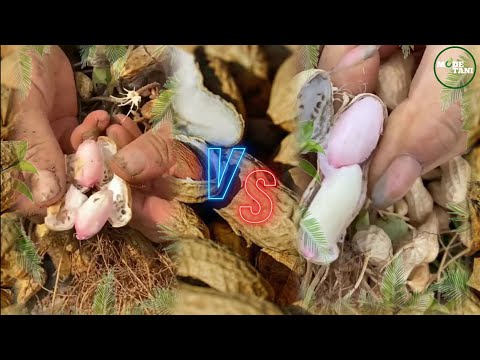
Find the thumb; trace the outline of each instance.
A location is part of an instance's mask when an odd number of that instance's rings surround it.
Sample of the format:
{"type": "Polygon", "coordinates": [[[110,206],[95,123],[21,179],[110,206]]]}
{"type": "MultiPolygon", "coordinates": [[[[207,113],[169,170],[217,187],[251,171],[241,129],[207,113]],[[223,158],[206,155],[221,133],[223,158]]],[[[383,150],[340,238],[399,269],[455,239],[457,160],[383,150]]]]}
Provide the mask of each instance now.
{"type": "Polygon", "coordinates": [[[371,165],[369,179],[371,199],[377,208],[385,208],[402,198],[409,190],[418,177],[454,157],[463,154],[466,150],[467,132],[462,129],[461,109],[458,104],[451,105],[446,112],[441,109],[441,95],[442,85],[436,80],[433,70],[434,57],[442,50],[437,47],[431,47],[426,50],[422,61],[413,81],[409,96],[404,102],[393,111],[388,120],[385,131],[371,165]]]}
{"type": "Polygon", "coordinates": [[[166,122],[162,124],[155,129],[143,134],[130,143],[121,148],[109,164],[114,172],[128,182],[135,185],[142,185],[143,191],[151,191],[163,195],[165,190],[165,183],[161,178],[171,175],[180,178],[191,178],[197,180],[202,177],[203,169],[199,163],[197,157],[194,152],[180,142],[173,139],[172,130],[172,125],[166,122]],[[153,187],[149,188],[145,183],[150,183],[153,187]]]}
{"type": "Polygon", "coordinates": [[[173,154],[173,149],[174,143],[171,125],[167,123],[163,123],[157,128],[142,135],[121,149],[114,157],[109,164],[114,172],[128,182],[135,184],[140,184],[146,181],[156,179],[161,176],[168,173],[169,169],[174,165],[175,161],[173,154]]]}
{"type": "Polygon", "coordinates": [[[36,169],[38,174],[28,172],[24,172],[24,176],[26,184],[32,192],[34,204],[32,204],[26,197],[21,197],[16,209],[31,215],[43,213],[47,207],[59,201],[65,192],[66,186],[65,161],[63,153],[50,125],[49,121],[45,112],[36,109],[18,113],[13,120],[15,126],[14,139],[26,141],[28,146],[25,160],[31,163],[36,169]]]}

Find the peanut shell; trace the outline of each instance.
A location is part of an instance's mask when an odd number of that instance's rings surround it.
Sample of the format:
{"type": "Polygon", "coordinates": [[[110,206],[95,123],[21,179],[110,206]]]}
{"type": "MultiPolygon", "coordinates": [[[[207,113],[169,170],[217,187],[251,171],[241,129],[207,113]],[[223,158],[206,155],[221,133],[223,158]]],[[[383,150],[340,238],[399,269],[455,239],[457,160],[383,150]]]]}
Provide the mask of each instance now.
{"type": "MultiPolygon", "coordinates": [[[[254,243],[264,248],[280,252],[284,252],[292,254],[296,254],[295,240],[296,236],[298,220],[300,215],[298,207],[298,198],[293,192],[277,181],[278,186],[265,189],[275,204],[273,208],[271,216],[264,223],[258,224],[253,224],[243,221],[238,214],[239,206],[244,206],[252,203],[251,198],[247,194],[243,186],[233,197],[228,205],[215,211],[227,221],[235,232],[244,238],[249,242],[254,243]]],[[[243,185],[245,179],[253,170],[268,169],[265,165],[248,154],[246,154],[239,166],[239,175],[235,182],[241,181],[243,185]]],[[[233,189],[236,185],[232,182],[233,189]]]]}
{"type": "Polygon", "coordinates": [[[240,294],[222,293],[213,289],[193,286],[180,283],[176,292],[176,296],[175,307],[173,313],[176,315],[283,315],[282,311],[272,303],[253,297],[247,296],[240,294]]]}
{"type": "Polygon", "coordinates": [[[209,239],[187,238],[182,238],[178,244],[178,251],[175,257],[177,268],[177,275],[183,277],[190,277],[199,280],[220,291],[228,293],[237,293],[257,297],[263,299],[269,299],[273,297],[273,292],[270,286],[256,270],[239,256],[224,246],[216,243],[209,239]]]}
{"type": "Polygon", "coordinates": [[[376,91],[377,95],[382,99],[389,110],[395,109],[401,102],[407,98],[414,71],[415,61],[413,56],[409,56],[405,59],[401,52],[396,52],[380,66],[376,91]]]}
{"type": "Polygon", "coordinates": [[[433,210],[433,201],[432,197],[423,184],[422,179],[418,177],[409,191],[405,196],[405,200],[408,205],[408,216],[412,222],[418,224],[422,223],[426,220],[428,216],[433,210]]]}

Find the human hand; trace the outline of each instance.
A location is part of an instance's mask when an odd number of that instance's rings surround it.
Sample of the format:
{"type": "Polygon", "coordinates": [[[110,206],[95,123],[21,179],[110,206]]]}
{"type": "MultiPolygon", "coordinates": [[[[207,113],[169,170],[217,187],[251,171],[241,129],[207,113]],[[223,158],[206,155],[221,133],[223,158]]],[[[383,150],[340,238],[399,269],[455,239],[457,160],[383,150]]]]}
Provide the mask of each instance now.
{"type": "MultiPolygon", "coordinates": [[[[159,225],[169,226],[169,222],[173,220],[178,209],[178,205],[170,201],[172,197],[169,187],[168,176],[183,178],[201,179],[203,171],[198,162],[195,154],[184,145],[173,139],[171,124],[165,123],[152,130],[142,134],[137,126],[130,118],[123,115],[117,115],[106,129],[106,135],[115,141],[119,150],[114,158],[108,164],[115,173],[129,183],[132,189],[132,219],[129,225],[140,231],[151,240],[157,242],[159,241],[159,225]]],[[[103,115],[108,117],[107,112],[103,115]]]]}
{"type": "MultiPolygon", "coordinates": [[[[459,105],[452,105],[446,112],[442,111],[440,102],[442,85],[435,78],[433,68],[434,59],[445,46],[427,46],[412,82],[408,96],[389,116],[382,138],[373,156],[369,174],[369,192],[375,206],[379,208],[388,207],[405,195],[418,177],[454,157],[463,154],[466,150],[467,132],[462,130],[461,113],[459,105]]],[[[366,53],[365,59],[356,65],[331,75],[334,86],[346,88],[355,95],[362,92],[371,92],[375,91],[381,57],[387,57],[399,49],[392,46],[382,46],[378,51],[374,49],[366,53]]],[[[358,49],[354,46],[326,46],[319,62],[319,67],[326,70],[331,70],[350,54],[358,49]]]]}
{"type": "MultiPolygon", "coordinates": [[[[64,153],[68,153],[73,150],[70,141],[70,135],[77,124],[77,99],[73,72],[68,59],[61,49],[57,46],[52,46],[49,54],[44,55],[43,59],[36,54],[32,54],[31,86],[25,100],[15,96],[12,112],[12,129],[7,140],[25,140],[28,146],[26,160],[33,164],[38,171],[38,175],[24,172],[22,176],[33,195],[33,202],[23,196],[19,197],[17,202],[12,209],[31,217],[45,216],[47,207],[57,202],[64,194],[66,190],[66,181],[64,153]]],[[[11,85],[9,75],[13,71],[5,71],[4,66],[7,62],[3,58],[2,63],[2,82],[11,85]]],[[[12,60],[16,54],[11,54],[12,60]]]]}

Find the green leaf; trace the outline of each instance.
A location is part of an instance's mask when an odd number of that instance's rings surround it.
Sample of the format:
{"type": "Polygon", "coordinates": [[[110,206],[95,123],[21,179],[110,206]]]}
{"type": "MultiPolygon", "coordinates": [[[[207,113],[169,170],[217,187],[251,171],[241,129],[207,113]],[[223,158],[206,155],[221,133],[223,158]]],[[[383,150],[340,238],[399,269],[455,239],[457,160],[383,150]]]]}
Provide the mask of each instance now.
{"type": "Polygon", "coordinates": [[[401,256],[397,256],[389,265],[385,270],[380,289],[382,297],[382,306],[395,313],[402,309],[406,305],[408,292],[406,288],[406,275],[403,266],[403,261],[401,256]]]}
{"type": "Polygon", "coordinates": [[[25,141],[14,141],[12,142],[15,152],[16,156],[19,162],[23,161],[26,155],[26,154],[28,147],[28,143],[25,141]]]}
{"type": "Polygon", "coordinates": [[[116,299],[114,283],[114,276],[113,271],[110,270],[102,279],[97,288],[94,296],[92,310],[95,315],[113,315],[115,311],[115,307],[116,299]]]}
{"type": "Polygon", "coordinates": [[[95,55],[97,49],[96,45],[80,45],[79,48],[80,48],[80,52],[82,67],[83,68],[87,65],[89,60],[95,55]]]}
{"type": "Polygon", "coordinates": [[[348,296],[348,297],[341,298],[334,303],[332,307],[335,314],[342,315],[356,315],[359,313],[358,312],[355,308],[355,306],[351,297],[352,296],[348,296]]]}
{"type": "Polygon", "coordinates": [[[151,52],[152,57],[159,61],[162,59],[168,49],[169,48],[165,45],[159,45],[151,52]]]}
{"type": "Polygon", "coordinates": [[[150,311],[157,315],[168,315],[172,314],[175,304],[176,295],[174,291],[169,289],[164,289],[158,288],[153,290],[153,293],[150,299],[146,300],[142,305],[143,309],[147,311],[150,311]]]}
{"type": "Polygon", "coordinates": [[[95,90],[96,92],[99,85],[107,85],[110,83],[111,79],[110,69],[108,68],[95,67],[93,70],[92,75],[92,80],[95,90]]]}
{"type": "Polygon", "coordinates": [[[403,314],[424,314],[430,307],[433,303],[434,299],[434,295],[433,291],[428,290],[421,292],[415,292],[411,294],[409,298],[401,312],[403,314]]]}
{"type": "Polygon", "coordinates": [[[304,216],[301,220],[301,225],[306,234],[303,238],[304,244],[303,243],[304,248],[315,254],[322,259],[328,259],[329,251],[329,244],[318,220],[314,218],[312,214],[308,211],[306,211],[304,216]]]}
{"type": "Polygon", "coordinates": [[[470,275],[464,267],[458,264],[452,268],[448,268],[445,273],[445,276],[441,279],[440,283],[436,284],[433,288],[438,291],[441,295],[448,303],[452,303],[457,304],[464,300],[467,295],[469,291],[468,284],[469,277],[470,275]]]}
{"type": "Polygon", "coordinates": [[[313,120],[309,120],[311,121],[306,121],[300,122],[299,131],[299,142],[303,144],[307,142],[312,139],[311,138],[313,133],[314,128],[314,124],[313,120]]]}
{"type": "Polygon", "coordinates": [[[299,164],[300,169],[301,169],[313,178],[320,183],[321,181],[320,177],[315,167],[308,161],[304,159],[300,159],[299,164]]]}
{"type": "Polygon", "coordinates": [[[19,170],[27,172],[30,172],[38,175],[38,172],[36,168],[29,162],[25,160],[23,160],[19,162],[18,166],[19,170]]]}
{"type": "Polygon", "coordinates": [[[474,96],[475,92],[469,89],[470,85],[466,87],[462,97],[461,103],[462,121],[463,123],[462,128],[467,131],[472,129],[474,122],[475,117],[474,104],[475,99],[474,96]]]}
{"type": "Polygon", "coordinates": [[[365,209],[361,211],[354,222],[355,230],[358,231],[364,230],[368,228],[370,224],[369,215],[368,211],[365,209]]]}
{"type": "Polygon", "coordinates": [[[314,153],[320,153],[325,154],[324,148],[318,143],[313,140],[310,140],[303,144],[301,153],[303,154],[311,152],[314,153]]]}
{"type": "Polygon", "coordinates": [[[111,66],[112,79],[116,79],[119,77],[122,70],[126,62],[127,58],[128,46],[124,45],[106,45],[105,50],[106,56],[111,66]]]}
{"type": "Polygon", "coordinates": [[[317,65],[319,58],[320,49],[320,45],[304,45],[306,46],[301,46],[300,51],[300,60],[304,70],[308,70],[317,67],[317,65]]]}
{"type": "Polygon", "coordinates": [[[177,241],[180,236],[180,234],[170,226],[164,224],[158,223],[157,225],[160,235],[161,240],[166,241],[177,241]]]}
{"type": "Polygon", "coordinates": [[[407,234],[409,230],[407,223],[402,219],[398,217],[394,216],[386,216],[384,219],[380,218],[376,219],[373,224],[383,229],[389,237],[393,243],[399,240],[407,234]]]}
{"type": "Polygon", "coordinates": [[[16,190],[18,191],[25,196],[31,201],[33,202],[33,196],[30,190],[27,185],[23,182],[19,180],[16,180],[16,190]]]}
{"type": "MultiPolygon", "coordinates": [[[[155,100],[152,109],[152,117],[150,121],[155,126],[165,118],[169,111],[174,99],[179,84],[177,79],[174,77],[170,77],[166,82],[163,89],[155,100]]],[[[173,112],[168,115],[173,118],[173,112]]]]}
{"type": "Polygon", "coordinates": [[[22,100],[26,98],[30,90],[31,85],[32,65],[32,58],[30,54],[31,49],[28,45],[26,46],[22,46],[15,56],[17,56],[13,74],[14,86],[19,91],[19,95],[22,100]]]}
{"type": "Polygon", "coordinates": [[[470,214],[468,200],[463,201],[458,203],[453,203],[451,202],[446,205],[449,210],[449,214],[454,215],[450,219],[456,226],[455,232],[460,233],[468,231],[470,228],[470,214]]]}
{"type": "Polygon", "coordinates": [[[39,56],[43,58],[44,55],[50,53],[51,46],[47,45],[31,45],[31,47],[39,56]]]}
{"type": "Polygon", "coordinates": [[[18,222],[17,229],[20,235],[18,239],[16,244],[18,252],[18,260],[20,265],[23,270],[32,276],[37,283],[41,283],[43,276],[44,272],[42,266],[42,260],[38,253],[35,245],[29,236],[27,235],[23,226],[20,222],[18,222]]]}
{"type": "Polygon", "coordinates": [[[359,303],[359,307],[362,313],[371,315],[378,314],[383,314],[385,311],[380,301],[371,294],[373,293],[368,292],[364,289],[361,288],[358,303],[359,303]]]}

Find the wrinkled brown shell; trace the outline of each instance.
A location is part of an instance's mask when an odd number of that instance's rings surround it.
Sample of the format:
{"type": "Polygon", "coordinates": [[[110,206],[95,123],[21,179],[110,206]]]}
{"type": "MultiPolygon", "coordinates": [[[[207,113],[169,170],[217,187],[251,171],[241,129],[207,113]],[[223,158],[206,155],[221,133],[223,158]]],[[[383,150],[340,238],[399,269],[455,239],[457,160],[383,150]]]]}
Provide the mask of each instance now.
{"type": "Polygon", "coordinates": [[[275,297],[274,302],[281,306],[286,306],[292,304],[299,299],[300,287],[302,279],[301,275],[293,271],[287,266],[279,262],[267,253],[262,251],[259,254],[256,261],[258,270],[263,277],[268,281],[273,288],[275,293],[275,297]]]}
{"type": "Polygon", "coordinates": [[[298,166],[299,162],[299,153],[300,149],[299,149],[297,136],[299,136],[294,132],[292,132],[283,139],[280,145],[280,149],[274,160],[276,162],[292,166],[298,166]]]}
{"type": "Polygon", "coordinates": [[[230,293],[237,293],[257,297],[263,299],[272,299],[273,293],[271,287],[253,267],[239,256],[224,246],[220,245],[209,239],[185,238],[178,241],[178,251],[175,257],[177,268],[177,276],[194,278],[199,280],[220,291],[230,293]]]}
{"type": "Polygon", "coordinates": [[[230,226],[226,222],[220,221],[216,221],[210,225],[210,229],[211,235],[213,240],[220,244],[224,245],[244,259],[250,262],[253,258],[253,251],[252,247],[248,247],[246,241],[235,233],[230,226]]]}
{"type": "Polygon", "coordinates": [[[469,207],[471,222],[470,230],[469,232],[471,241],[468,245],[469,249],[471,250],[471,254],[474,254],[475,252],[480,250],[480,181],[475,181],[471,183],[471,188],[469,192],[469,207]]]}
{"type": "Polygon", "coordinates": [[[197,50],[197,60],[199,61],[200,69],[204,78],[204,86],[212,92],[220,96],[227,101],[232,103],[240,114],[245,118],[246,116],[246,111],[244,102],[240,91],[234,78],[231,74],[228,63],[220,58],[202,53],[197,50]]]}
{"type": "Polygon", "coordinates": [[[293,189],[297,188],[297,193],[299,194],[303,194],[303,193],[310,183],[311,181],[311,177],[304,171],[300,168],[298,167],[294,167],[290,169],[289,168],[288,173],[293,183],[294,184],[287,183],[286,185],[293,189]]]}
{"type": "Polygon", "coordinates": [[[395,109],[401,102],[407,98],[414,71],[415,64],[415,60],[413,56],[408,56],[406,59],[401,52],[396,52],[380,66],[377,87],[375,93],[382,99],[389,110],[395,109]]]}
{"type": "Polygon", "coordinates": [[[222,293],[213,289],[194,286],[180,283],[176,292],[175,308],[172,314],[179,315],[283,315],[282,311],[272,303],[253,297],[247,296],[240,294],[228,294],[222,293]]]}
{"type": "Polygon", "coordinates": [[[258,45],[208,45],[204,47],[207,55],[217,57],[227,62],[230,70],[244,98],[247,113],[251,116],[259,116],[264,114],[267,108],[270,94],[271,85],[269,79],[269,71],[267,57],[263,49],[258,45]]]}
{"type": "Polygon", "coordinates": [[[144,104],[142,108],[141,109],[141,113],[144,119],[149,120],[153,117],[152,112],[155,101],[155,99],[153,100],[151,100],[144,104]]]}
{"type": "Polygon", "coordinates": [[[74,238],[74,234],[73,230],[59,232],[50,230],[43,224],[38,224],[35,228],[35,232],[34,232],[39,253],[47,253],[50,257],[55,267],[56,271],[59,275],[59,281],[64,281],[68,279],[72,273],[72,256],[74,251],[78,247],[78,243],[74,238]]]}
{"type": "Polygon", "coordinates": [[[92,97],[93,89],[93,83],[91,79],[85,74],[81,72],[75,72],[74,77],[75,75],[75,81],[77,92],[81,99],[83,100],[87,100],[91,98],[92,97]]]}
{"type": "MultiPolygon", "coordinates": [[[[251,204],[251,200],[246,193],[243,186],[233,198],[227,206],[215,211],[227,221],[235,232],[247,240],[260,246],[275,251],[296,254],[295,240],[297,232],[297,227],[300,215],[298,207],[298,198],[293,192],[278,181],[277,182],[277,187],[268,188],[268,193],[275,205],[271,216],[266,223],[258,224],[252,224],[244,222],[238,215],[239,206],[251,204]]],[[[254,170],[267,169],[265,165],[248,154],[246,154],[239,166],[239,175],[235,182],[241,181],[243,183],[247,175],[254,170]]],[[[232,183],[232,188],[238,185],[232,183]]]]}
{"type": "Polygon", "coordinates": [[[468,281],[468,285],[472,288],[477,289],[475,290],[480,291],[480,258],[475,258],[474,260],[473,271],[468,281]]]}
{"type": "MultiPolygon", "coordinates": [[[[170,227],[172,233],[181,236],[190,237],[205,238],[209,238],[209,229],[201,219],[197,215],[192,208],[180,202],[174,200],[170,202],[172,218],[167,222],[168,227],[170,227]]],[[[149,239],[155,242],[155,239],[149,239]]],[[[158,241],[162,241],[160,237],[158,241]]]]}
{"type": "Polygon", "coordinates": [[[383,266],[389,262],[393,254],[391,240],[385,232],[384,230],[374,225],[370,225],[369,229],[358,231],[353,237],[352,241],[357,251],[371,257],[368,260],[375,266],[383,266]]]}
{"type": "Polygon", "coordinates": [[[17,227],[18,222],[22,220],[22,219],[18,214],[14,213],[5,213],[1,215],[1,244],[0,251],[2,260],[6,253],[10,251],[13,247],[20,234],[17,227]]]}
{"type": "Polygon", "coordinates": [[[1,211],[3,212],[9,210],[16,202],[20,194],[16,189],[16,181],[20,176],[20,172],[16,169],[10,169],[12,170],[1,171],[1,211]]]}
{"type": "Polygon", "coordinates": [[[292,254],[281,252],[274,251],[267,248],[260,250],[267,254],[271,257],[276,261],[285,266],[300,276],[304,274],[306,269],[306,263],[304,259],[296,254],[292,254]]]}
{"type": "Polygon", "coordinates": [[[1,143],[1,212],[5,211],[15,204],[20,194],[16,189],[16,180],[21,180],[21,172],[15,167],[11,167],[19,160],[15,148],[16,141],[5,141],[1,140],[0,145],[1,143]]]}
{"type": "Polygon", "coordinates": [[[414,268],[410,274],[408,279],[407,284],[410,290],[414,292],[420,292],[424,291],[426,287],[429,283],[432,276],[430,272],[428,263],[423,263],[414,268]]]}
{"type": "Polygon", "coordinates": [[[148,47],[141,45],[132,51],[129,56],[120,74],[120,78],[124,79],[127,78],[132,78],[139,73],[143,71],[150,66],[155,64],[156,60],[151,55],[151,51],[155,50],[155,46],[148,47]],[[146,51],[146,47],[147,48],[149,52],[146,51]]]}
{"type": "Polygon", "coordinates": [[[204,203],[207,199],[207,181],[197,181],[189,179],[181,179],[174,177],[167,177],[168,187],[174,198],[179,201],[185,203],[204,203]]]}
{"type": "Polygon", "coordinates": [[[1,265],[1,273],[0,282],[3,287],[8,287],[13,288],[15,296],[14,303],[21,305],[25,304],[40,290],[46,280],[46,273],[42,268],[41,273],[41,283],[37,283],[32,276],[24,269],[19,260],[19,254],[14,245],[19,236],[18,227],[18,221],[22,221],[20,217],[14,214],[2,214],[1,221],[1,254],[2,252],[0,267],[1,265]]]}
{"type": "Polygon", "coordinates": [[[261,47],[264,51],[268,60],[270,72],[270,76],[277,73],[282,64],[301,46],[299,45],[261,45],[261,47]]]}
{"type": "Polygon", "coordinates": [[[290,132],[294,130],[296,126],[295,118],[295,114],[291,115],[295,107],[295,103],[291,101],[291,97],[297,97],[299,88],[294,87],[292,80],[301,70],[298,65],[297,56],[290,56],[280,67],[275,76],[272,86],[269,105],[267,113],[275,124],[290,132]],[[285,101],[289,104],[284,105],[285,101]]]}
{"type": "Polygon", "coordinates": [[[2,288],[1,290],[0,288],[0,308],[2,308],[2,309],[9,306],[13,304],[13,294],[11,290],[2,288]]]}
{"type": "Polygon", "coordinates": [[[419,176],[416,180],[409,191],[405,196],[405,200],[408,205],[408,216],[414,224],[420,224],[424,222],[433,210],[433,201],[432,197],[428,191],[425,187],[421,178],[419,176]]]}

